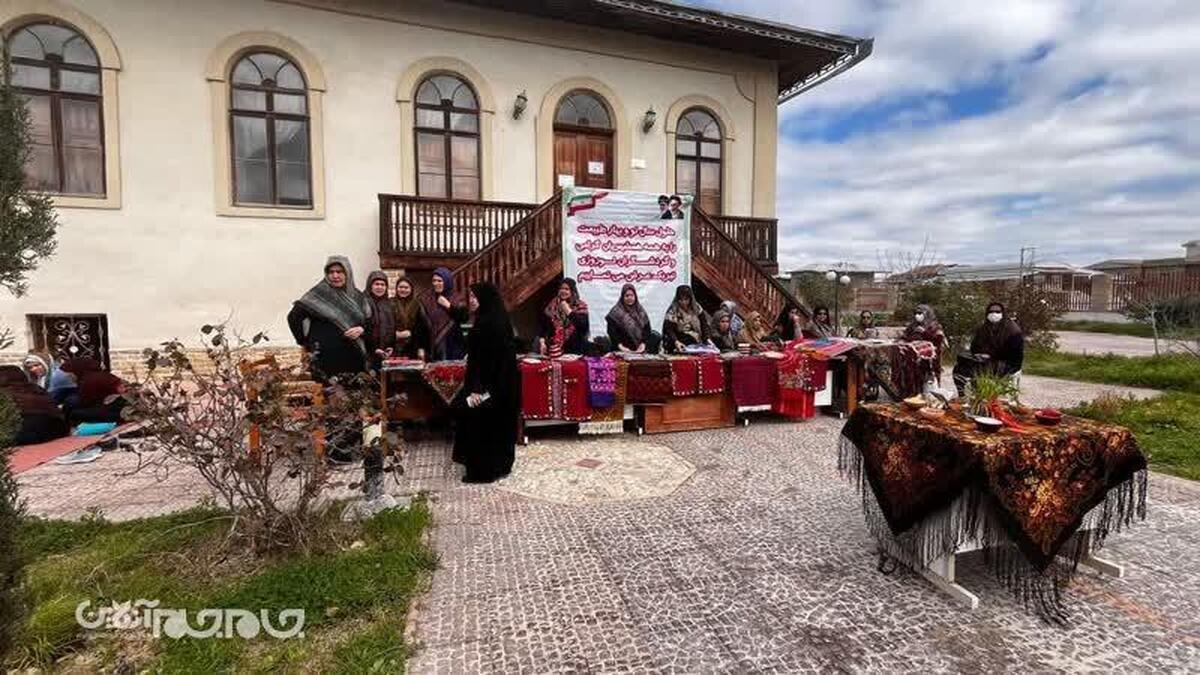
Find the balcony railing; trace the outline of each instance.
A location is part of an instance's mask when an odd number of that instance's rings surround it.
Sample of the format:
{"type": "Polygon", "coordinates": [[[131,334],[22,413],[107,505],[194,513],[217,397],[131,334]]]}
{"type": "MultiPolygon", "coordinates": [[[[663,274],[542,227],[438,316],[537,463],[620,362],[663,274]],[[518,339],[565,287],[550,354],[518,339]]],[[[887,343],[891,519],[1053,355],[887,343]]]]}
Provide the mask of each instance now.
{"type": "MultiPolygon", "coordinates": [[[[428,256],[473,256],[523,219],[533,213],[541,205],[531,203],[451,200],[388,194],[379,194],[380,254],[385,255],[428,256]]],[[[773,272],[777,267],[777,219],[729,216],[709,216],[711,220],[756,262],[773,272]]]]}

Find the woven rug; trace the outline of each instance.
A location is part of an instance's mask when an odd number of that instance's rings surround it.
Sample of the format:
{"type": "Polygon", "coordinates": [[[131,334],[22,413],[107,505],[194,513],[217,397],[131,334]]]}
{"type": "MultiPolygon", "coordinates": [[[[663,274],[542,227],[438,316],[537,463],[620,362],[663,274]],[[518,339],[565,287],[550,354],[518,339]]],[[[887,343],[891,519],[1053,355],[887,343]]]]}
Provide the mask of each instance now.
{"type": "Polygon", "coordinates": [[[616,377],[614,397],[614,402],[611,406],[603,408],[593,408],[590,421],[579,423],[579,433],[590,435],[624,433],[624,409],[626,404],[629,368],[629,362],[617,362],[616,367],[616,377]]]}

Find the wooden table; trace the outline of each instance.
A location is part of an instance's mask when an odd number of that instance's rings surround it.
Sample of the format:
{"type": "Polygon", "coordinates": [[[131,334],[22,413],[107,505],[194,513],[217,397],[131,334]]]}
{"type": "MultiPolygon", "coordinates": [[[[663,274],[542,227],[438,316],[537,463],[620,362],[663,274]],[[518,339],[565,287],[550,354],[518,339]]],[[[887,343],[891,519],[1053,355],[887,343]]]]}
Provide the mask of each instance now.
{"type": "Polygon", "coordinates": [[[381,405],[387,422],[416,421],[423,421],[446,413],[448,409],[437,394],[425,383],[419,370],[401,369],[381,370],[381,405]],[[402,395],[399,400],[391,400],[398,395],[402,395]]]}
{"type": "Polygon", "coordinates": [[[650,434],[683,431],[689,431],[733,427],[736,423],[736,407],[731,390],[727,388],[725,392],[717,394],[699,395],[672,398],[661,404],[640,404],[639,428],[650,434]]]}

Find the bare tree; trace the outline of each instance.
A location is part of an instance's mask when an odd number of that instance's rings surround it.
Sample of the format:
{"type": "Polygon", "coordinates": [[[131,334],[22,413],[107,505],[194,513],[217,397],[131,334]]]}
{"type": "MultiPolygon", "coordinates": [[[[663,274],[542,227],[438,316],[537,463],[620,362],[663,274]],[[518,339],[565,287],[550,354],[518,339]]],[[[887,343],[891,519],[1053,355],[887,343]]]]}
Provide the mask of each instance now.
{"type": "Polygon", "coordinates": [[[926,234],[920,248],[916,250],[893,249],[877,251],[877,259],[879,267],[889,280],[904,283],[919,281],[919,277],[925,269],[938,265],[942,259],[930,235],[926,234]]]}

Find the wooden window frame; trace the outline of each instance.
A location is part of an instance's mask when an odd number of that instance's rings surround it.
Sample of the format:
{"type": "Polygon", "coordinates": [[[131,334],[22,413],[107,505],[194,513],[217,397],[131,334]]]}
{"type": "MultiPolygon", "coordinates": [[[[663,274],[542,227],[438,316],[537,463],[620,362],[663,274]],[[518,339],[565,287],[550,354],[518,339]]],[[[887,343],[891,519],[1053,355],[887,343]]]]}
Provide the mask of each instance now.
{"type": "MultiPolygon", "coordinates": [[[[698,205],[700,201],[702,166],[705,163],[717,165],[719,199],[723,207],[725,193],[724,180],[724,163],[725,159],[724,132],[720,117],[712,111],[702,107],[691,107],[682,112],[676,125],[673,155],[676,164],[675,177],[675,193],[679,192],[678,164],[682,159],[685,163],[694,161],[696,182],[695,190],[697,194],[693,195],[694,203],[698,205]],[[679,124],[686,118],[688,114],[695,111],[699,111],[709,116],[717,126],[718,134],[718,139],[710,139],[699,134],[686,136],[679,133],[679,124]],[[720,149],[720,157],[715,159],[703,156],[702,149],[705,143],[715,145],[720,149]],[[694,155],[680,155],[678,146],[681,141],[694,144],[694,155]]],[[[719,212],[711,215],[721,215],[719,212]]]]}
{"type": "MultiPolygon", "coordinates": [[[[14,92],[27,96],[44,96],[50,99],[51,141],[57,177],[57,187],[46,192],[57,196],[93,199],[104,199],[108,197],[107,152],[104,107],[104,75],[99,54],[95,46],[83,32],[64,22],[47,18],[24,22],[6,34],[3,49],[4,63],[25,65],[47,68],[50,74],[50,89],[40,89],[15,85],[11,87],[14,92]],[[62,103],[63,99],[91,102],[96,104],[99,121],[101,191],[97,193],[78,193],[65,191],[66,169],[62,122],[62,103]],[[58,58],[38,60],[26,57],[12,57],[9,53],[9,45],[13,35],[35,25],[53,25],[70,31],[86,42],[96,58],[97,66],[64,63],[59,55],[51,55],[58,58]],[[101,94],[88,94],[62,91],[58,88],[63,70],[95,74],[101,94]]],[[[10,78],[6,67],[4,77],[10,78]]]]}
{"type": "Polygon", "coordinates": [[[315,205],[315,193],[313,163],[311,98],[306,74],[298,62],[288,54],[274,49],[263,48],[247,50],[231,63],[229,74],[228,119],[231,203],[235,207],[249,207],[312,210],[315,205]],[[240,201],[237,187],[237,162],[234,120],[239,116],[266,120],[268,166],[270,175],[270,202],[240,201]],[[305,141],[308,147],[307,156],[308,202],[293,204],[279,202],[277,176],[277,151],[275,143],[275,124],[277,120],[304,122],[305,128],[305,141]],[[233,73],[241,62],[255,55],[264,53],[278,56],[294,67],[300,75],[304,85],[300,90],[275,86],[240,84],[234,82],[233,73]],[[234,91],[259,91],[265,94],[265,111],[242,110],[234,107],[234,91]],[[278,112],[274,110],[274,94],[305,97],[305,114],[278,112]]]}
{"type": "Polygon", "coordinates": [[[482,152],[482,113],[479,93],[467,78],[452,72],[437,72],[428,74],[419,81],[415,90],[417,94],[413,96],[413,132],[416,191],[417,196],[450,201],[465,201],[454,195],[454,182],[452,148],[452,139],[456,137],[473,138],[475,142],[475,162],[477,187],[476,194],[467,201],[480,201],[483,197],[482,152]],[[445,196],[421,195],[421,149],[420,138],[421,134],[434,134],[442,137],[443,145],[446,187],[445,196]],[[420,89],[436,76],[446,76],[453,77],[470,90],[476,102],[475,109],[466,109],[453,106],[452,100],[444,99],[437,105],[422,103],[418,100],[420,89]],[[454,131],[450,123],[452,114],[469,114],[475,117],[475,132],[454,131]],[[421,110],[442,112],[442,128],[420,126],[419,120],[421,110]]]}

